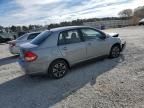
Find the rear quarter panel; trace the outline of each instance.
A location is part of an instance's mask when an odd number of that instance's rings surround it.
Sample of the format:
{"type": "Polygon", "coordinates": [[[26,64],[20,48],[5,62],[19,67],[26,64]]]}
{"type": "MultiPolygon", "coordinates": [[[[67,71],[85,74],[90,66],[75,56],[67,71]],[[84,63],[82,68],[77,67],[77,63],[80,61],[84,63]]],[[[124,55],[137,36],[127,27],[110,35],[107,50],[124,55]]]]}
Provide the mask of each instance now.
{"type": "Polygon", "coordinates": [[[46,72],[47,71],[49,66],[51,62],[58,58],[62,58],[62,55],[57,46],[57,43],[58,37],[57,33],[54,33],[49,37],[38,47],[34,49],[33,48],[33,52],[37,54],[38,58],[37,59],[33,64],[33,65],[36,70],[37,67],[37,71],[42,71],[46,72]]]}
{"type": "Polygon", "coordinates": [[[51,62],[57,58],[61,58],[61,54],[58,49],[57,47],[53,46],[54,47],[49,47],[41,48],[37,50],[32,51],[37,54],[38,57],[36,61],[32,62],[31,67],[32,65],[32,69],[33,67],[36,71],[43,72],[47,72],[49,66],[51,62]]]}

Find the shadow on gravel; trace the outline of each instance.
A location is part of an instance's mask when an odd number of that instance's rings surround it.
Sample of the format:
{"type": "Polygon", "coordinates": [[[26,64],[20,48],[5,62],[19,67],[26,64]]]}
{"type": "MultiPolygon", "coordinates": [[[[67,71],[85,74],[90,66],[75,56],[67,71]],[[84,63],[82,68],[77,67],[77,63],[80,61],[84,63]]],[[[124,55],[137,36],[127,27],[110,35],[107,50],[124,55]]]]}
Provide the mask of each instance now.
{"type": "Polygon", "coordinates": [[[0,61],[0,66],[12,63],[16,62],[19,56],[10,56],[12,57],[1,58],[0,61]]]}
{"type": "Polygon", "coordinates": [[[64,78],[56,80],[48,78],[47,76],[34,76],[36,77],[23,76],[16,78],[10,81],[4,83],[0,85],[0,106],[2,106],[6,108],[47,108],[54,105],[59,102],[61,101],[68,96],[74,93],[78,90],[83,87],[87,84],[90,84],[92,87],[96,82],[96,78],[100,75],[114,68],[119,63],[123,61],[121,57],[120,57],[116,59],[104,59],[88,61],[80,64],[78,64],[71,69],[71,70],[64,78]]]}

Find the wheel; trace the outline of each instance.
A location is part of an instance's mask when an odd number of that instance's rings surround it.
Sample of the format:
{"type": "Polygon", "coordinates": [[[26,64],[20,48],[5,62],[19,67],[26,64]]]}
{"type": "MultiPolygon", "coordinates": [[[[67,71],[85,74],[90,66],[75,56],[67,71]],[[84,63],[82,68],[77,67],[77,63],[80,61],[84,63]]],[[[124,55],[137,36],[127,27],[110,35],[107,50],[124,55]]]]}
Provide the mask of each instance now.
{"type": "Polygon", "coordinates": [[[50,66],[48,72],[52,78],[58,79],[64,77],[68,71],[68,64],[63,60],[57,60],[53,62],[50,66]]]}
{"type": "Polygon", "coordinates": [[[110,58],[115,58],[119,57],[120,53],[120,49],[121,50],[119,45],[114,45],[111,49],[110,54],[110,58]]]}
{"type": "Polygon", "coordinates": [[[144,23],[139,23],[139,27],[140,26],[144,25],[144,23]]]}

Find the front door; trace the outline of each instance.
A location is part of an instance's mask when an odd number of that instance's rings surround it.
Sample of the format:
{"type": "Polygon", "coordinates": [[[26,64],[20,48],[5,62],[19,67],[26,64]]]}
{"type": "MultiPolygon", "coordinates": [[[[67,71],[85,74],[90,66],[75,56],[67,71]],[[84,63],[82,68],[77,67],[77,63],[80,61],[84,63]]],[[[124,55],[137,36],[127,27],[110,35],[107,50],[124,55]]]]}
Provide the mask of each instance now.
{"type": "Polygon", "coordinates": [[[81,32],[85,41],[86,51],[87,58],[91,58],[105,55],[105,53],[106,55],[109,49],[108,50],[108,46],[109,48],[108,43],[105,38],[105,35],[101,32],[94,29],[88,28],[84,28],[80,30],[82,31],[81,32]]]}

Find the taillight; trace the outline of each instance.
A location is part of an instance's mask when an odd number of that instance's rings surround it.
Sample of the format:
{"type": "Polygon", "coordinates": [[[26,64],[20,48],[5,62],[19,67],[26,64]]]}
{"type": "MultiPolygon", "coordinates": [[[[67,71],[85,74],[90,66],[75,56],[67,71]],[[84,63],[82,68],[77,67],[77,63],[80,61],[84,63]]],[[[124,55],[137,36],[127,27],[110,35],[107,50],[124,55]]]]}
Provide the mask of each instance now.
{"type": "Polygon", "coordinates": [[[24,53],[24,58],[27,62],[31,62],[36,60],[37,59],[37,55],[35,53],[28,51],[24,53]]]}

